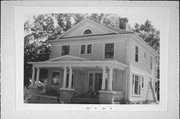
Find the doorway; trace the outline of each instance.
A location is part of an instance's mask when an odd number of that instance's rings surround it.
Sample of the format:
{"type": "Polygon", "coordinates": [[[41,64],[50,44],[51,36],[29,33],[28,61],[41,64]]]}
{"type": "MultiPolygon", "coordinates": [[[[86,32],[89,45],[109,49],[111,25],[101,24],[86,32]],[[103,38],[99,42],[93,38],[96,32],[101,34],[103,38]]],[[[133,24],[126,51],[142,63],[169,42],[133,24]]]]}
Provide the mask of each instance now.
{"type": "Polygon", "coordinates": [[[98,72],[93,71],[89,72],[88,78],[89,82],[89,87],[88,92],[91,94],[97,95],[100,93],[97,91],[101,90],[102,80],[102,72],[98,72]]]}

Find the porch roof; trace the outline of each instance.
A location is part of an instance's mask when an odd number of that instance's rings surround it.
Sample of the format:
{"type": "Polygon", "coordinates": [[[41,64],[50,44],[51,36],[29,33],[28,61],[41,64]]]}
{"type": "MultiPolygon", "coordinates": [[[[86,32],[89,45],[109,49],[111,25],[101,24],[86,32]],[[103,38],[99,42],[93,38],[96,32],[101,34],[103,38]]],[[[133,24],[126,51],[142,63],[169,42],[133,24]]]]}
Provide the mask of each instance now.
{"type": "Polygon", "coordinates": [[[115,68],[122,70],[125,70],[126,66],[127,67],[129,66],[125,64],[115,60],[103,61],[87,60],[88,59],[84,60],[86,59],[82,60],[70,60],[66,61],[65,58],[66,60],[65,56],[64,58],[56,58],[59,59],[59,60],[49,60],[41,62],[29,62],[27,63],[31,64],[36,67],[66,67],[64,66],[71,67],[103,67],[103,66],[115,68]],[[64,59],[64,60],[60,60],[61,59],[64,59]]]}

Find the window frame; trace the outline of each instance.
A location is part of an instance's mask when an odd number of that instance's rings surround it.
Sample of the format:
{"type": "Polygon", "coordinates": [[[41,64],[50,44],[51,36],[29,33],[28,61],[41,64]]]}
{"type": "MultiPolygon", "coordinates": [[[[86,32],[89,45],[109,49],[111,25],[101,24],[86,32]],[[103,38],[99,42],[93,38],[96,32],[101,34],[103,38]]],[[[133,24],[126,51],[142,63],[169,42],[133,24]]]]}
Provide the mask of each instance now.
{"type": "Polygon", "coordinates": [[[115,55],[115,44],[114,43],[105,43],[104,50],[104,59],[114,59],[115,55]],[[110,45],[111,44],[113,45],[113,51],[108,51],[110,53],[111,52],[112,53],[113,52],[113,57],[112,58],[110,57],[106,57],[106,53],[107,53],[106,49],[106,45],[110,45]]]}
{"type": "Polygon", "coordinates": [[[137,46],[135,46],[135,61],[138,62],[139,62],[139,47],[137,46]]]}
{"type": "Polygon", "coordinates": [[[142,76],[138,74],[132,73],[132,96],[141,96],[141,90],[142,88],[141,89],[142,83],[141,82],[142,76]],[[135,76],[139,77],[138,78],[138,85],[137,87],[138,89],[136,94],[135,90],[135,76]]]}
{"type": "Polygon", "coordinates": [[[69,55],[70,53],[70,45],[62,45],[61,48],[61,56],[69,55]],[[69,49],[68,54],[63,54],[63,47],[69,47],[69,49]]]}
{"type": "Polygon", "coordinates": [[[80,45],[80,53],[81,55],[85,55],[86,53],[86,46],[87,45],[84,44],[80,45]],[[84,46],[84,49],[82,51],[82,46],[84,46]],[[84,53],[81,52],[84,51],[84,53]]]}
{"type": "Polygon", "coordinates": [[[144,76],[142,76],[141,79],[141,89],[144,89],[144,76]]]}
{"type": "Polygon", "coordinates": [[[153,58],[154,57],[150,56],[150,70],[154,69],[152,68],[153,66],[152,67],[153,63],[153,58]]]}
{"type": "Polygon", "coordinates": [[[84,29],[83,35],[88,35],[92,34],[92,30],[90,29],[86,29],[85,31],[84,29]],[[90,33],[85,33],[86,31],[90,31],[90,33]]]}
{"type": "Polygon", "coordinates": [[[91,55],[93,54],[93,44],[81,44],[80,47],[80,53],[79,51],[80,55],[91,55]],[[91,45],[91,53],[88,53],[88,46],[91,45]],[[82,46],[86,46],[84,48],[84,53],[82,54],[82,46]]]}
{"type": "Polygon", "coordinates": [[[51,74],[51,85],[60,85],[61,77],[61,71],[52,71],[51,74]],[[53,83],[53,73],[59,73],[59,82],[57,83],[53,83]]]}
{"type": "Polygon", "coordinates": [[[86,49],[87,47],[86,52],[87,55],[92,54],[92,48],[92,44],[87,44],[86,49]],[[89,52],[88,54],[89,49],[88,51],[88,46],[91,46],[90,54],[89,52]]]}

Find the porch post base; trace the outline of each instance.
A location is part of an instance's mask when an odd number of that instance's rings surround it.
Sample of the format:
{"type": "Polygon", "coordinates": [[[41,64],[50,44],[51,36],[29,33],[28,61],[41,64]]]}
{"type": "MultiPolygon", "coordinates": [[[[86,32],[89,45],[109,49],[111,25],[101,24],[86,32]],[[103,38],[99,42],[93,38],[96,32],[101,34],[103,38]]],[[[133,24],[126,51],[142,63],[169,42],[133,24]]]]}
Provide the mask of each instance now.
{"type": "Polygon", "coordinates": [[[111,91],[101,90],[98,92],[100,93],[99,98],[99,103],[102,104],[113,104],[114,96],[115,92],[111,91]]]}
{"type": "Polygon", "coordinates": [[[60,88],[60,101],[63,101],[65,103],[70,103],[74,92],[74,89],[66,88],[60,88]]]}

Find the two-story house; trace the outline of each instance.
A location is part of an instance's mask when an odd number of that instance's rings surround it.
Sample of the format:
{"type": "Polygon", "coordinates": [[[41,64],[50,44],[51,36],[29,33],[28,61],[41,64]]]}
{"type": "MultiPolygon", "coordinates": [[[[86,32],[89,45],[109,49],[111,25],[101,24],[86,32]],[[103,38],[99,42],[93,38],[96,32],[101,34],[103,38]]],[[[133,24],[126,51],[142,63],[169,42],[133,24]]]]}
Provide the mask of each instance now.
{"type": "Polygon", "coordinates": [[[126,30],[127,18],[119,18],[119,28],[109,28],[103,25],[86,18],[64,33],[56,39],[47,41],[47,42],[51,44],[51,53],[49,61],[37,62],[28,62],[33,65],[32,78],[32,85],[36,85],[39,81],[41,70],[46,69],[47,73],[47,86],[49,90],[52,89],[57,90],[60,97],[60,100],[66,103],[80,102],[84,99],[88,99],[83,103],[92,103],[95,98],[94,103],[111,104],[117,101],[127,100],[130,101],[143,101],[147,99],[152,100],[154,97],[154,92],[156,76],[156,64],[155,60],[157,53],[143,40],[134,32],[130,32],[126,30]]]}

